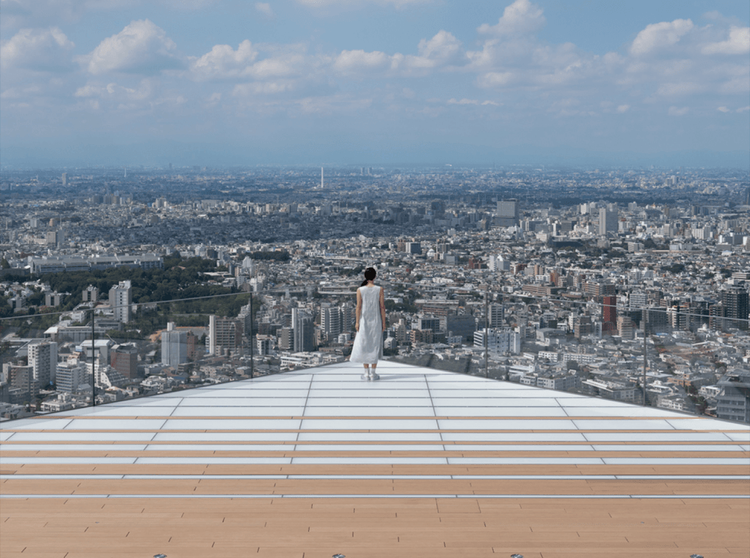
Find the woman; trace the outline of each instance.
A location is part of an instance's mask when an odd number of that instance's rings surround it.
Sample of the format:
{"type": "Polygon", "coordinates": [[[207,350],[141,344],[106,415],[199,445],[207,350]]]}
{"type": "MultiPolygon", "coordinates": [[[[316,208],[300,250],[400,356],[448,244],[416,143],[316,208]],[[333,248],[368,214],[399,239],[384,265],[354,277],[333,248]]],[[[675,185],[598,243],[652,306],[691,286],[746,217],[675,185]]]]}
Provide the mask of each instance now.
{"type": "Polygon", "coordinates": [[[383,333],[386,327],[386,318],[383,288],[373,284],[376,276],[376,269],[369,267],[364,272],[365,279],[357,291],[357,299],[355,328],[357,332],[349,361],[363,363],[365,371],[361,379],[368,380],[376,380],[380,377],[375,373],[378,361],[382,357],[383,339],[383,333]]]}

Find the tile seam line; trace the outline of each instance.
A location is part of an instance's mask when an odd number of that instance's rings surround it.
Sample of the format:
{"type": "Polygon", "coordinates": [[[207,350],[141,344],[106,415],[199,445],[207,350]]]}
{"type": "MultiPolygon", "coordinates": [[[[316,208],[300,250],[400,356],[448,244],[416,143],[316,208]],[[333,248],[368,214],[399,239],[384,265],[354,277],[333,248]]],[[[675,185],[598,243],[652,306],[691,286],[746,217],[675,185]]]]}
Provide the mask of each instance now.
{"type": "Polygon", "coordinates": [[[685,499],[730,500],[747,499],[747,495],[695,494],[604,494],[600,495],[588,494],[435,494],[196,494],[191,494],[0,494],[0,499],[126,499],[188,499],[192,498],[201,499],[265,499],[287,498],[302,499],[332,499],[336,498],[347,499],[369,499],[434,499],[438,498],[475,499],[572,499],[578,500],[589,499],[643,499],[666,500],[685,499]]]}

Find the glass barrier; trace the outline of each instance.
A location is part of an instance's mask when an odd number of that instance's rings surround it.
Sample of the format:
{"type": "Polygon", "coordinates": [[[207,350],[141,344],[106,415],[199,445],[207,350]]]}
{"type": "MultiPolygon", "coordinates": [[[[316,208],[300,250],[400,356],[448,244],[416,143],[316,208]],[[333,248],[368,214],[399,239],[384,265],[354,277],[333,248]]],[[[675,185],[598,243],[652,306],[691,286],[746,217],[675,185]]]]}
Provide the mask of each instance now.
{"type": "MultiPolygon", "coordinates": [[[[0,418],[8,420],[107,403],[347,361],[353,345],[357,281],[346,275],[326,284],[275,287],[271,284],[237,286],[234,276],[198,258],[169,260],[160,272],[124,270],[75,274],[63,272],[5,282],[7,293],[0,308],[0,358],[3,367],[0,388],[0,418]]],[[[715,304],[658,305],[649,292],[583,292],[572,297],[543,286],[518,293],[490,283],[436,289],[423,283],[390,282],[384,272],[387,319],[382,358],[411,365],[684,412],[742,421],[747,411],[738,393],[746,393],[750,379],[742,367],[748,323],[715,304]]]]}

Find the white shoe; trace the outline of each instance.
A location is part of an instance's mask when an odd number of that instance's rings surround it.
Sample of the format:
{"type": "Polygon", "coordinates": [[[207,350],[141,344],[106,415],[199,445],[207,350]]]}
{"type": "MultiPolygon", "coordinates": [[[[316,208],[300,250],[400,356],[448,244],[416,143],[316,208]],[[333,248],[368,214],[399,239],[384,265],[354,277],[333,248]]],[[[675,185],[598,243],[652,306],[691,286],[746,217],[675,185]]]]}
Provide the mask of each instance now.
{"type": "Polygon", "coordinates": [[[381,379],[379,378],[381,377],[374,372],[370,372],[368,376],[368,380],[373,381],[381,379]]]}

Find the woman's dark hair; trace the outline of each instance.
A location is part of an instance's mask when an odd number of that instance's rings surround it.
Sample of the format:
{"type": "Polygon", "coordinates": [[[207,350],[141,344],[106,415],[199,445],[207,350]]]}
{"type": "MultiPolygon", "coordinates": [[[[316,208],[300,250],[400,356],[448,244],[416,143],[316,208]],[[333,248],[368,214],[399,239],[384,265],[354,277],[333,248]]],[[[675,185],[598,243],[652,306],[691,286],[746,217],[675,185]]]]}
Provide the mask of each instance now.
{"type": "Polygon", "coordinates": [[[375,280],[377,274],[375,269],[371,267],[369,267],[365,269],[364,274],[365,279],[362,283],[361,286],[365,286],[368,282],[369,281],[374,281],[374,278],[375,280]]]}

